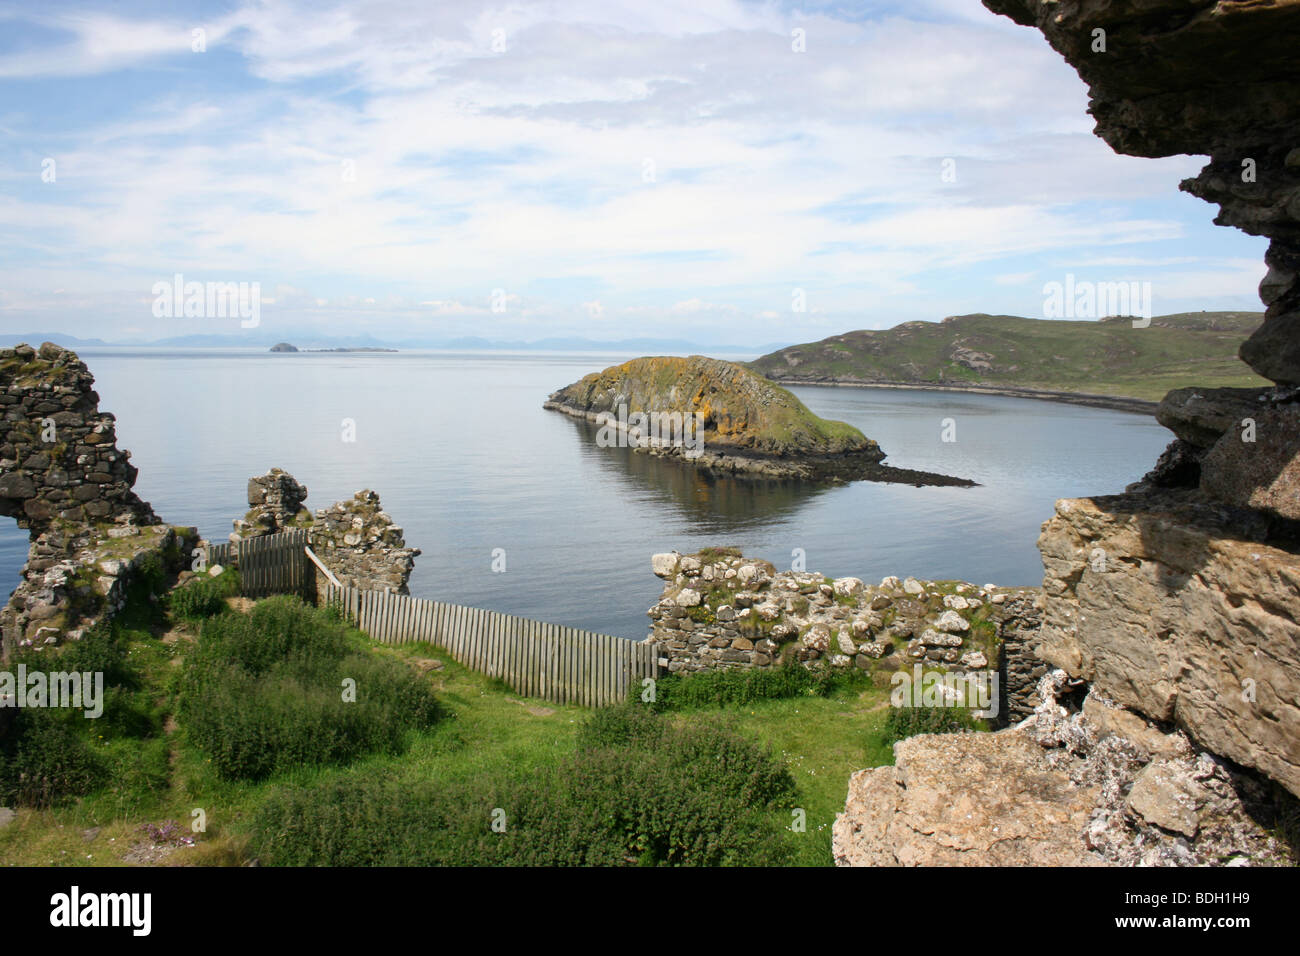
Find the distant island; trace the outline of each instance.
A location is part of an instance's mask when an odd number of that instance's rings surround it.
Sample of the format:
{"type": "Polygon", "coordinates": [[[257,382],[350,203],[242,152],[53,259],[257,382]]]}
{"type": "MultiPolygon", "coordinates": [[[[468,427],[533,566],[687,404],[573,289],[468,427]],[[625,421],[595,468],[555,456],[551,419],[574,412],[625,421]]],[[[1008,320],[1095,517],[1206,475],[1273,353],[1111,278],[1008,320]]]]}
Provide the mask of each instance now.
{"type": "Polygon", "coordinates": [[[688,357],[643,357],[593,373],[551,394],[542,407],[598,424],[597,444],[607,447],[623,447],[680,461],[715,474],[835,482],[866,479],[920,485],[973,485],[972,480],[881,465],[886,452],[854,426],[817,417],[795,395],[739,364],[697,355],[688,357]]]}
{"type": "Polygon", "coordinates": [[[300,349],[289,343],[281,342],[271,347],[269,351],[275,353],[321,352],[338,353],[394,353],[399,350],[393,348],[371,347],[347,347],[300,349]]]}
{"type": "Polygon", "coordinates": [[[1169,390],[1195,384],[1201,387],[1261,387],[1269,384],[1240,362],[1237,348],[1263,322],[1263,312],[1196,312],[1153,317],[1145,327],[1135,327],[1129,316],[1086,321],[1032,319],[1015,316],[978,314],[949,317],[940,322],[907,322],[886,330],[851,331],[816,342],[784,348],[748,363],[749,367],[780,384],[821,384],[952,389],[995,393],[1149,412],[1169,390]]]}

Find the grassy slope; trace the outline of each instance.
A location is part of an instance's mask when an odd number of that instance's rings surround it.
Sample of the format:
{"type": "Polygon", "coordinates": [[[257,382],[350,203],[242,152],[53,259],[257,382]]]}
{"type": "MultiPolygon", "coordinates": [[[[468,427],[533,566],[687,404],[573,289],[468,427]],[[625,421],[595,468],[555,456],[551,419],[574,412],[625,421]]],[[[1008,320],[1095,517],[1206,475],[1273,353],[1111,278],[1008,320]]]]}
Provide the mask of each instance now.
{"type": "MultiPolygon", "coordinates": [[[[183,732],[174,730],[152,744],[171,751],[165,785],[158,789],[156,776],[123,777],[104,790],[55,810],[19,809],[17,818],[0,832],[0,865],[119,865],[132,862],[161,862],[157,856],[141,855],[140,825],[174,820],[188,834],[192,810],[202,807],[209,822],[196,847],[173,850],[166,863],[239,864],[246,862],[244,845],[252,813],[273,785],[289,782],[305,784],[337,772],[331,769],[305,769],[258,784],[220,781],[205,757],[185,744],[183,732]],[[102,829],[89,840],[82,833],[96,827],[102,829]]],[[[407,658],[434,657],[445,662],[444,669],[430,673],[436,693],[451,715],[430,730],[417,733],[408,752],[400,756],[372,756],[353,763],[352,768],[387,768],[411,780],[472,779],[497,769],[524,771],[554,763],[574,750],[576,729],[590,711],[576,706],[560,706],[519,697],[501,683],[454,664],[442,650],[425,644],[392,649],[375,644],[374,652],[407,658]]],[[[749,732],[787,757],[800,788],[808,832],[788,835],[800,865],[830,864],[830,826],[844,802],[849,774],[859,769],[892,761],[891,750],[880,742],[888,689],[867,689],[835,697],[760,702],[741,709],[726,709],[742,732],[749,732]]],[[[131,655],[146,672],[145,688],[166,712],[171,705],[167,688],[189,643],[185,637],[166,645],[143,630],[132,634],[131,655]]],[[[105,741],[103,747],[142,749],[139,741],[105,741]]],[[[711,709],[677,715],[683,721],[724,712],[711,709]]]]}
{"type": "Polygon", "coordinates": [[[882,331],[856,331],[777,351],[750,363],[757,372],[782,381],[843,381],[992,386],[1109,395],[1157,401],[1170,389],[1191,386],[1261,387],[1268,384],[1237,358],[1237,347],[1262,322],[1262,312],[1204,312],[1155,317],[1148,328],[1133,328],[1129,318],[1094,321],[1041,320],[979,314],[955,317],[936,323],[910,322],[882,331]],[[986,354],[992,369],[973,369],[961,364],[953,353],[959,348],[986,354]]]}

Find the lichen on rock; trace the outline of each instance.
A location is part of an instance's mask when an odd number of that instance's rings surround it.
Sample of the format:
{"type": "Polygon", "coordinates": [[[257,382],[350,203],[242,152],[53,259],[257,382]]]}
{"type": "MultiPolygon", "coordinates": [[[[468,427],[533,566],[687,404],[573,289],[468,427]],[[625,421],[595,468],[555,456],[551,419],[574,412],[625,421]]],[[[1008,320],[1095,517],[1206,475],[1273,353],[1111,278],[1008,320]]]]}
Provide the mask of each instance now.
{"type": "Polygon", "coordinates": [[[876,442],[846,423],[824,420],[813,414],[792,393],[739,364],[701,356],[638,358],[590,375],[550,395],[543,407],[596,423],[610,433],[610,439],[647,453],[683,461],[717,474],[833,482],[863,479],[919,484],[971,485],[969,480],[881,465],[885,455],[876,442]]]}

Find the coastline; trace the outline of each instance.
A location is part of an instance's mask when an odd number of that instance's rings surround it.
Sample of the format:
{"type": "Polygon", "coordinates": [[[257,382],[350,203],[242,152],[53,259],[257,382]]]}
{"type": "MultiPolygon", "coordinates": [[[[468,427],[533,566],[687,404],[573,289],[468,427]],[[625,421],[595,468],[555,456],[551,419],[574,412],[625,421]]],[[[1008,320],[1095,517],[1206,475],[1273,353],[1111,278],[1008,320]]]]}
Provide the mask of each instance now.
{"type": "Polygon", "coordinates": [[[560,412],[570,417],[593,424],[614,427],[632,450],[673,460],[702,471],[724,476],[837,483],[860,480],[921,486],[976,487],[978,483],[969,479],[881,464],[882,454],[865,460],[858,454],[812,454],[791,460],[729,448],[722,454],[705,450],[697,457],[688,456],[672,444],[631,435],[625,424],[612,417],[609,412],[582,409],[550,397],[543,404],[543,409],[560,412]]]}
{"type": "Polygon", "coordinates": [[[768,380],[782,386],[821,386],[964,392],[1007,396],[1103,408],[1135,414],[1154,415],[1159,403],[1135,398],[1084,393],[1062,392],[1027,387],[904,383],[873,381],[858,381],[773,378],[768,380]]]}

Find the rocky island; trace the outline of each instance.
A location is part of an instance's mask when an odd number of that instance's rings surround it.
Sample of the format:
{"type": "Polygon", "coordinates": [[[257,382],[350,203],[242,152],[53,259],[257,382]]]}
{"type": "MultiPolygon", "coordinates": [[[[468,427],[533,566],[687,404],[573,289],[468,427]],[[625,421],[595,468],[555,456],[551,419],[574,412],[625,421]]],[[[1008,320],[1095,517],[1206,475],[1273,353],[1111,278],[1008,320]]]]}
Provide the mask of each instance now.
{"type": "Polygon", "coordinates": [[[279,342],[268,350],[273,353],[327,352],[336,353],[396,353],[398,349],[382,347],[338,347],[332,348],[300,349],[292,344],[285,342],[279,342]]]}
{"type": "Polygon", "coordinates": [[[638,358],[593,374],[551,394],[543,406],[601,426],[597,443],[625,447],[651,454],[678,459],[715,474],[835,482],[865,479],[922,485],[974,485],[970,480],[882,465],[885,453],[876,442],[848,423],[823,420],[807,409],[793,394],[741,365],[702,356],[638,358]]]}

